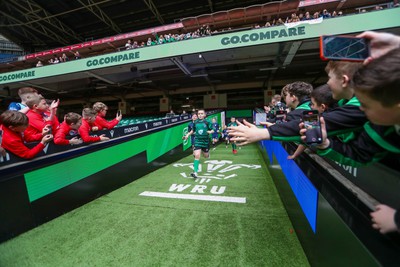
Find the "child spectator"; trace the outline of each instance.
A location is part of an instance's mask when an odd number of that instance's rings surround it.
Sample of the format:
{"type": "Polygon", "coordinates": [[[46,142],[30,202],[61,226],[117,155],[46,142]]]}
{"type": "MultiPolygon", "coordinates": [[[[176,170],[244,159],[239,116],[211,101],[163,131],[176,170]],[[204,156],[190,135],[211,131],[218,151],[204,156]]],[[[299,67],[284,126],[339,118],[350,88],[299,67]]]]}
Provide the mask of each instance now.
{"type": "Polygon", "coordinates": [[[90,136],[90,131],[95,131],[99,128],[97,127],[96,127],[94,123],[96,118],[97,112],[90,108],[84,108],[82,114],[82,124],[78,130],[80,135],[82,139],[85,143],[102,141],[109,140],[109,138],[104,135],[104,134],[100,136],[90,136]]]}
{"type": "Polygon", "coordinates": [[[60,58],[60,62],[65,62],[69,61],[69,58],[67,57],[65,53],[64,52],[60,58]]]}
{"type": "Polygon", "coordinates": [[[60,126],[54,138],[54,143],[58,145],[74,145],[81,144],[83,141],[77,137],[76,136],[69,140],[65,138],[67,137],[65,136],[70,136],[77,135],[78,130],[80,127],[82,123],[82,116],[76,113],[70,112],[64,116],[64,120],[60,125],[60,126]]]}
{"type": "Polygon", "coordinates": [[[53,62],[53,64],[57,64],[60,63],[59,57],[56,55],[54,55],[53,62]]]}
{"type": "MultiPolygon", "coordinates": [[[[356,95],[360,100],[361,106],[369,120],[364,126],[364,131],[360,133],[352,140],[346,143],[333,138],[326,138],[325,121],[321,118],[321,125],[323,136],[323,142],[319,147],[321,150],[319,154],[335,160],[340,163],[353,166],[378,161],[391,153],[400,154],[400,93],[399,89],[400,81],[400,48],[393,49],[393,50],[374,60],[363,66],[353,77],[352,82],[356,95]]],[[[382,233],[386,233],[400,230],[400,212],[389,206],[382,204],[375,207],[375,211],[370,214],[372,218],[372,227],[378,230],[382,233]]],[[[373,41],[380,42],[379,50],[389,49],[390,46],[397,43],[396,47],[400,47],[400,42],[400,38],[383,34],[369,35],[368,35],[373,41]]]]}
{"type": "Polygon", "coordinates": [[[47,104],[45,99],[40,95],[36,95],[29,100],[27,104],[30,109],[27,114],[29,121],[29,125],[24,133],[25,137],[25,140],[29,142],[41,140],[44,135],[51,133],[55,134],[59,126],[58,120],[55,117],[55,113],[59,103],[58,101],[54,101],[50,107],[50,114],[48,111],[49,107],[47,104]]]}
{"type": "Polygon", "coordinates": [[[311,110],[310,95],[313,89],[312,85],[308,83],[298,81],[287,85],[282,89],[282,96],[285,98],[286,106],[293,110],[287,114],[287,121],[289,121],[301,118],[304,110],[311,110]]]}
{"type": "MultiPolygon", "coordinates": [[[[313,90],[311,94],[311,106],[313,110],[317,110],[321,115],[333,108],[336,104],[336,101],[333,99],[331,90],[327,84],[325,84],[313,90]]],[[[293,159],[297,157],[306,149],[305,145],[300,144],[294,154],[288,156],[288,159],[293,159]]]]}
{"type": "MultiPolygon", "coordinates": [[[[361,63],[338,61],[330,61],[326,68],[329,78],[327,83],[331,89],[333,98],[339,100],[338,107],[327,113],[324,117],[327,129],[329,135],[338,135],[353,132],[359,130],[367,120],[364,112],[360,110],[360,104],[358,100],[354,95],[354,90],[350,85],[350,81],[356,71],[361,67],[361,63]]],[[[283,123],[273,125],[265,129],[260,129],[245,121],[247,127],[240,125],[233,130],[235,131],[230,131],[230,135],[235,136],[240,136],[237,140],[241,141],[245,144],[262,140],[291,141],[302,141],[299,134],[300,128],[299,129],[300,118],[283,123]]]]}
{"type": "Polygon", "coordinates": [[[81,59],[81,55],[80,55],[79,51],[73,52],[75,51],[71,51],[74,55],[75,60],[81,59]]]}
{"type": "Polygon", "coordinates": [[[18,94],[21,100],[21,102],[19,103],[13,102],[9,104],[8,110],[14,110],[19,111],[25,114],[29,111],[29,107],[26,104],[26,102],[34,96],[38,95],[38,91],[35,89],[31,87],[23,87],[18,90],[18,94]]]}
{"type": "Polygon", "coordinates": [[[24,114],[20,112],[16,111],[9,110],[4,112],[0,116],[0,122],[2,126],[3,133],[1,146],[8,151],[17,156],[26,159],[30,159],[36,156],[39,152],[43,150],[46,144],[51,141],[53,137],[51,134],[47,134],[42,137],[40,142],[34,148],[30,149],[24,145],[23,134],[29,123],[28,117],[24,114]]]}
{"type": "Polygon", "coordinates": [[[4,157],[6,156],[6,152],[5,150],[1,145],[3,132],[2,130],[1,119],[0,121],[0,157],[4,157]]]}
{"type": "Polygon", "coordinates": [[[132,41],[130,38],[125,45],[125,49],[127,50],[132,49],[132,41]]]}
{"type": "MultiPolygon", "coordinates": [[[[363,131],[350,141],[345,143],[336,138],[323,138],[323,143],[317,147],[319,148],[318,154],[335,160],[340,163],[353,166],[363,165],[381,160],[386,155],[390,152],[399,154],[400,152],[400,113],[400,94],[398,88],[400,84],[400,47],[393,50],[381,57],[372,61],[360,69],[354,76],[352,80],[352,84],[361,103],[361,108],[365,113],[369,120],[365,123],[363,131]]],[[[321,127],[324,135],[326,133],[325,124],[321,119],[321,127]]]]}
{"type": "Polygon", "coordinates": [[[98,113],[97,114],[94,124],[98,127],[99,130],[107,129],[109,130],[113,128],[120,122],[122,118],[122,114],[117,113],[116,118],[111,121],[110,122],[105,119],[108,109],[107,105],[101,102],[96,102],[93,106],[93,110],[98,113]]]}

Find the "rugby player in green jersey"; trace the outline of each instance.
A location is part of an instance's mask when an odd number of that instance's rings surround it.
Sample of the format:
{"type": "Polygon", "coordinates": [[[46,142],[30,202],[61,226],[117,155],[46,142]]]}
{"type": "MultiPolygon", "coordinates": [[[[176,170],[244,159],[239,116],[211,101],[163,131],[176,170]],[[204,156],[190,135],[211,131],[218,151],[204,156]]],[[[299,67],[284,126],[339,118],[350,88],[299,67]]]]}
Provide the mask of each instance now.
{"type": "Polygon", "coordinates": [[[205,110],[201,109],[197,112],[198,118],[194,123],[192,130],[184,136],[185,141],[190,135],[195,134],[195,140],[194,149],[193,153],[195,158],[193,167],[194,171],[191,174],[192,177],[196,179],[198,177],[198,173],[197,175],[200,160],[201,152],[203,152],[204,158],[209,158],[210,139],[209,134],[213,133],[212,126],[210,122],[205,119],[206,115],[205,110]]]}
{"type": "MultiPolygon", "coordinates": [[[[236,123],[236,119],[235,117],[231,117],[231,121],[228,125],[228,127],[234,127],[238,126],[237,121],[236,123]]],[[[236,141],[230,140],[232,146],[232,150],[233,154],[237,154],[236,143],[236,141]]],[[[230,139],[231,139],[229,135],[228,137],[230,139]]]]}

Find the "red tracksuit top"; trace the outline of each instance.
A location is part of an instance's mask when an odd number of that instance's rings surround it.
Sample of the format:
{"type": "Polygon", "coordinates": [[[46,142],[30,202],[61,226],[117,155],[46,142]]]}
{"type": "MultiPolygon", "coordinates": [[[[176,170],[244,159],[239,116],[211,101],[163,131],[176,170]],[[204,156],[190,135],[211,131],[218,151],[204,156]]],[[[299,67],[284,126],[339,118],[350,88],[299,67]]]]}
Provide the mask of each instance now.
{"type": "Polygon", "coordinates": [[[68,134],[69,135],[71,130],[75,131],[76,130],[72,129],[65,121],[61,123],[54,137],[54,143],[58,145],[69,145],[69,140],[65,138],[68,134]]]}
{"type": "Polygon", "coordinates": [[[95,125],[91,125],[86,119],[82,118],[82,124],[78,130],[81,137],[84,142],[96,142],[100,141],[100,137],[96,136],[90,136],[89,134],[91,130],[91,128],[95,125]]]}
{"type": "Polygon", "coordinates": [[[31,149],[27,147],[24,145],[24,141],[21,133],[15,132],[11,130],[7,127],[2,127],[3,131],[2,142],[1,144],[3,148],[19,157],[26,159],[30,159],[36,156],[39,152],[43,150],[45,146],[40,142],[40,143],[33,148],[31,149]]]}
{"type": "Polygon", "coordinates": [[[108,121],[102,117],[98,114],[96,117],[95,122],[94,121],[95,126],[97,126],[99,130],[101,130],[105,129],[105,128],[109,130],[115,127],[119,122],[117,119],[113,119],[112,121],[108,121]]]}
{"type": "MultiPolygon", "coordinates": [[[[29,110],[26,115],[29,119],[29,125],[27,129],[26,129],[24,133],[24,137],[27,142],[38,141],[42,140],[42,131],[45,126],[49,124],[53,125],[52,126],[52,134],[55,135],[59,125],[58,119],[55,116],[52,121],[45,122],[45,121],[42,114],[29,110]]],[[[48,115],[48,112],[44,114],[48,115]]]]}

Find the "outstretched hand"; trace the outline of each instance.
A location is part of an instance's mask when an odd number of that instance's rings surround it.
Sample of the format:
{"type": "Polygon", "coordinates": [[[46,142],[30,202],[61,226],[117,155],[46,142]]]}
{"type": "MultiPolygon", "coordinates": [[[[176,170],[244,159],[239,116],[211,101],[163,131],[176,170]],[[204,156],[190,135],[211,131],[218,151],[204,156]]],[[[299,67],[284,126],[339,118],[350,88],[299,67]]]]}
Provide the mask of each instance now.
{"type": "Polygon", "coordinates": [[[239,146],[248,144],[263,140],[269,140],[270,136],[268,130],[262,129],[264,128],[259,128],[255,125],[250,123],[243,119],[243,123],[242,123],[238,121],[237,120],[238,126],[234,126],[228,127],[228,134],[233,137],[230,141],[237,141],[239,146]]]}

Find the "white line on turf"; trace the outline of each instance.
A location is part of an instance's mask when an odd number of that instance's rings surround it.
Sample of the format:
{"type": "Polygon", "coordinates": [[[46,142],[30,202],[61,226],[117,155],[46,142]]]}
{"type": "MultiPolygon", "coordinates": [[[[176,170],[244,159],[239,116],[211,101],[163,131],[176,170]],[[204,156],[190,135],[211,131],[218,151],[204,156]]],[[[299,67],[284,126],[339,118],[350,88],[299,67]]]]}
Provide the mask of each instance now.
{"type": "Polygon", "coordinates": [[[239,197],[219,196],[201,195],[187,194],[183,194],[165,193],[159,192],[145,191],[138,195],[143,196],[157,197],[164,198],[184,199],[197,200],[210,201],[221,202],[242,203],[246,203],[246,198],[244,197],[239,197]]]}

